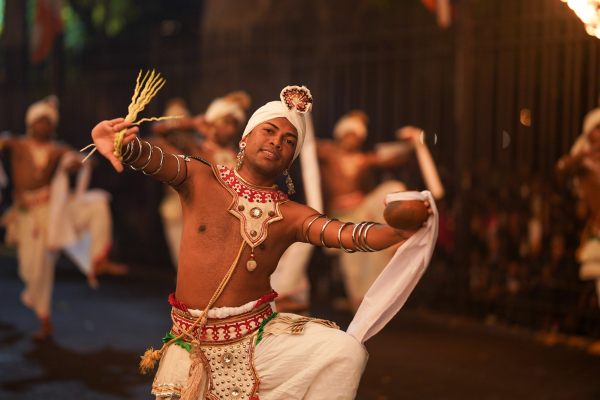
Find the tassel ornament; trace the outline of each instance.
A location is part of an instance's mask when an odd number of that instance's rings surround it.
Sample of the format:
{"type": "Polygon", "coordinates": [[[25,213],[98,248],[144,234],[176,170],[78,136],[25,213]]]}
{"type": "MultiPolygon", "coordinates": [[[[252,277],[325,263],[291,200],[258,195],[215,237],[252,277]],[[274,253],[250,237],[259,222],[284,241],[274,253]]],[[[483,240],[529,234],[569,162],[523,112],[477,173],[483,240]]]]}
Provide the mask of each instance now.
{"type": "Polygon", "coordinates": [[[145,352],[144,356],[141,356],[140,369],[142,374],[145,374],[150,371],[154,369],[156,363],[162,356],[162,350],[154,350],[152,347],[145,352]]]}
{"type": "Polygon", "coordinates": [[[202,361],[202,357],[200,355],[201,350],[200,347],[200,343],[197,339],[193,339],[190,354],[190,358],[192,361],[189,371],[189,377],[182,391],[180,400],[195,400],[199,399],[203,389],[204,389],[204,365],[202,361]]]}

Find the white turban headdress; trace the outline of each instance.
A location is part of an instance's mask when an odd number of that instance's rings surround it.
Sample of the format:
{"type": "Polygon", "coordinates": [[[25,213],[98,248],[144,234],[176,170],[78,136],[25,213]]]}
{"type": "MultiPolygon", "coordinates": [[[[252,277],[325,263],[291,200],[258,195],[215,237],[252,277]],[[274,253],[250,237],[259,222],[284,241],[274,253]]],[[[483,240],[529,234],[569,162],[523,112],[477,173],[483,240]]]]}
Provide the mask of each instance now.
{"type": "Polygon", "coordinates": [[[191,113],[186,104],[185,100],[178,98],[173,98],[168,101],[163,116],[177,116],[190,117],[191,113]]]}
{"type": "Polygon", "coordinates": [[[27,110],[26,117],[26,126],[29,127],[34,123],[40,119],[44,117],[48,118],[51,123],[53,128],[57,127],[59,120],[59,115],[58,108],[60,103],[58,98],[54,95],[50,95],[43,99],[30,105],[27,110]]]}
{"type": "Polygon", "coordinates": [[[255,127],[264,122],[275,118],[284,117],[289,120],[296,129],[298,134],[298,139],[293,160],[297,158],[302,148],[306,132],[306,127],[305,114],[309,112],[312,108],[313,100],[311,93],[306,87],[292,86],[288,86],[282,90],[280,96],[281,100],[268,103],[256,110],[248,122],[242,137],[246,137],[255,127]]]}
{"type": "Polygon", "coordinates": [[[249,95],[243,91],[235,91],[223,97],[213,100],[207,109],[204,115],[206,121],[212,123],[228,115],[232,115],[241,126],[246,120],[246,111],[250,105],[251,100],[249,95]]]}
{"type": "Polygon", "coordinates": [[[366,114],[362,111],[358,110],[354,110],[341,117],[334,127],[333,135],[335,139],[339,140],[343,138],[347,133],[353,132],[359,136],[363,141],[366,137],[368,132],[367,128],[368,118],[366,114]]]}
{"type": "Polygon", "coordinates": [[[582,133],[577,139],[573,145],[570,152],[571,155],[575,155],[579,153],[584,150],[588,149],[590,145],[588,137],[592,130],[600,124],[600,108],[595,108],[587,113],[584,119],[583,124],[582,133]]]}

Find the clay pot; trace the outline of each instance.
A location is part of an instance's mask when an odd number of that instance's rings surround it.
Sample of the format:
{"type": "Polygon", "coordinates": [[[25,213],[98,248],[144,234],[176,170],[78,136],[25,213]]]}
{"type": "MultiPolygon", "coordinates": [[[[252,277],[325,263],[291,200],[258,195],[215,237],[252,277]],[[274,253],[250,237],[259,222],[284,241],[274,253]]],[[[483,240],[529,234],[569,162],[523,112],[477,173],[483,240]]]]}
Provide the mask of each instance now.
{"type": "Polygon", "coordinates": [[[403,201],[396,201],[388,203],[388,204],[384,211],[384,218],[388,224],[395,229],[410,230],[416,230],[424,225],[422,224],[426,222],[429,216],[428,209],[421,200],[405,200],[403,201]]]}

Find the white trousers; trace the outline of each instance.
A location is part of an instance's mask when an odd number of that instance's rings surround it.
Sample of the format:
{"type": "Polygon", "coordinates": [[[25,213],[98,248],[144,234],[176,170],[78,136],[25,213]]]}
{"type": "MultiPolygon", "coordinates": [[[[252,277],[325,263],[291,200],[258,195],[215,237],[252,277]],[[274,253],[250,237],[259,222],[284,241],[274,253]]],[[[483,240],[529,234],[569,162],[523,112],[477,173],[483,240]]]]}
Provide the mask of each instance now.
{"type": "MultiPolygon", "coordinates": [[[[40,317],[48,317],[51,313],[51,300],[55,268],[58,252],[48,249],[48,230],[49,208],[47,203],[25,209],[14,208],[9,218],[7,235],[9,243],[16,244],[19,267],[19,274],[25,285],[21,298],[24,304],[29,307],[40,317]]],[[[85,249],[92,264],[103,260],[108,254],[112,241],[112,221],[108,204],[105,200],[101,199],[84,202],[71,198],[68,204],[67,211],[78,232],[89,232],[90,239],[85,249]]],[[[80,267],[84,273],[88,274],[87,268],[80,267]]]]}

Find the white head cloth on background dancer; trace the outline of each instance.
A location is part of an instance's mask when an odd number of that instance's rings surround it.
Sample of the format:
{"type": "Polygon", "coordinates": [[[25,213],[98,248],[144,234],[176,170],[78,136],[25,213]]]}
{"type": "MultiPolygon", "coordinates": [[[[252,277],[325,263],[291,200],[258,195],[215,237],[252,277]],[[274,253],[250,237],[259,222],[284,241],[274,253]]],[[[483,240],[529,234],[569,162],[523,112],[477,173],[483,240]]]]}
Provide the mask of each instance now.
{"type": "Polygon", "coordinates": [[[229,115],[233,117],[240,125],[246,122],[246,111],[250,105],[251,101],[250,96],[244,91],[235,91],[223,97],[217,98],[211,102],[204,115],[206,122],[213,123],[229,115]]]}

